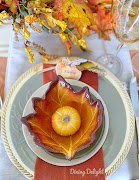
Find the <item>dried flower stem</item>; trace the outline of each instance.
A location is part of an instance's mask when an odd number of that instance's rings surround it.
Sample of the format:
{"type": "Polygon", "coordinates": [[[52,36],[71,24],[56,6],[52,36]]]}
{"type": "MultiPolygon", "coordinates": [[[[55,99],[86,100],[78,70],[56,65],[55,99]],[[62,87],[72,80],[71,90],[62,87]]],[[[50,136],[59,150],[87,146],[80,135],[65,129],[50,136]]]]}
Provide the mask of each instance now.
{"type": "Polygon", "coordinates": [[[20,24],[22,28],[25,26],[25,19],[24,18],[20,18],[20,24]]]}
{"type": "Polygon", "coordinates": [[[14,30],[15,41],[16,39],[17,43],[19,41],[18,36],[18,35],[17,31],[14,30]]]}
{"type": "Polygon", "coordinates": [[[32,42],[32,45],[36,48],[43,51],[46,51],[46,49],[40,45],[39,45],[34,42],[32,42]]]}
{"type": "Polygon", "coordinates": [[[30,26],[32,29],[40,34],[42,31],[38,28],[32,24],[30,24],[30,26]]]}
{"type": "Polygon", "coordinates": [[[45,56],[48,60],[52,60],[58,58],[60,56],[54,55],[50,55],[42,52],[38,53],[42,56],[45,56]]]}
{"type": "Polygon", "coordinates": [[[33,43],[28,40],[22,36],[23,35],[19,32],[21,31],[18,31],[21,36],[23,37],[24,41],[26,41],[25,45],[26,43],[30,45],[31,45],[38,51],[40,55],[48,60],[52,60],[57,58],[60,56],[54,55],[49,55],[43,52],[44,51],[46,51],[43,47],[39,45],[34,42],[33,43]],[[42,49],[43,49],[43,50],[42,51],[42,49]]]}

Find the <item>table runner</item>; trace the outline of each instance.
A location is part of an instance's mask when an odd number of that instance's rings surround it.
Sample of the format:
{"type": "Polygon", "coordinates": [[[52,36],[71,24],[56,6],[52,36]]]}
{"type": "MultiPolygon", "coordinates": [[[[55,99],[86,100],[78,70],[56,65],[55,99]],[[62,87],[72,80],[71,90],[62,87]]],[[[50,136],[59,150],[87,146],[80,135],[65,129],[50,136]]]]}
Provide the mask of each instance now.
{"type": "MultiPolygon", "coordinates": [[[[32,64],[29,64],[27,55],[24,51],[24,47],[22,39],[19,36],[19,42],[16,42],[14,38],[14,32],[12,32],[11,35],[10,43],[8,60],[6,77],[5,88],[5,97],[12,85],[19,76],[35,64],[43,60],[35,53],[36,62],[32,64]]],[[[94,51],[93,53],[83,52],[78,48],[80,47],[73,47],[71,55],[74,56],[78,56],[83,57],[94,60],[105,52],[112,53],[114,54],[117,44],[119,43],[113,35],[111,35],[112,39],[112,41],[105,41],[104,43],[102,39],[98,39],[98,35],[91,34],[91,36],[87,37],[88,48],[94,51]],[[104,49],[105,46],[105,51],[104,49]]],[[[110,180],[128,180],[135,179],[139,178],[139,166],[137,162],[137,153],[136,140],[136,136],[135,136],[129,153],[127,157],[121,166],[112,176],[107,179],[110,180]]],[[[65,46],[61,41],[59,37],[53,36],[51,34],[47,34],[43,32],[41,35],[37,35],[36,33],[32,31],[31,36],[32,39],[39,44],[43,45],[50,54],[54,54],[55,53],[61,56],[66,56],[67,54],[66,48],[65,46]],[[51,37],[51,42],[50,40],[51,37]]],[[[0,167],[1,165],[2,169],[0,169],[0,174],[3,174],[5,178],[6,176],[13,179],[24,180],[26,179],[12,164],[7,156],[1,141],[0,139],[2,157],[0,163],[0,167]]],[[[133,74],[131,61],[129,53],[128,47],[125,45],[121,50],[118,56],[121,58],[124,65],[124,74],[121,79],[123,81],[129,82],[130,79],[133,74]]]]}
{"type": "MultiPolygon", "coordinates": [[[[24,50],[24,43],[22,38],[19,34],[19,42],[16,42],[14,38],[14,32],[11,33],[11,34],[8,59],[7,68],[5,87],[5,96],[6,96],[13,83],[17,80],[17,78],[21,75],[27,70],[34,65],[42,61],[44,61],[43,60],[39,54],[35,51],[33,51],[35,60],[36,61],[32,64],[28,63],[28,55],[24,50]]],[[[86,58],[91,60],[96,61],[97,58],[105,53],[114,54],[115,54],[116,48],[119,43],[119,41],[115,38],[113,34],[110,35],[111,39],[111,41],[104,41],[103,39],[99,39],[97,34],[91,34],[90,36],[86,37],[87,44],[87,48],[93,51],[92,53],[82,51],[79,46],[77,46],[73,45],[71,51],[71,56],[86,58]]],[[[66,56],[68,55],[67,50],[65,44],[61,41],[60,37],[50,34],[51,33],[47,34],[44,30],[41,34],[39,34],[30,29],[31,33],[30,40],[33,41],[42,46],[46,49],[46,53],[59,55],[60,56],[66,56]]],[[[129,80],[133,74],[131,61],[129,51],[127,45],[124,45],[120,52],[119,51],[118,57],[122,60],[123,66],[123,72],[120,78],[121,81],[129,82],[129,80]]]]}

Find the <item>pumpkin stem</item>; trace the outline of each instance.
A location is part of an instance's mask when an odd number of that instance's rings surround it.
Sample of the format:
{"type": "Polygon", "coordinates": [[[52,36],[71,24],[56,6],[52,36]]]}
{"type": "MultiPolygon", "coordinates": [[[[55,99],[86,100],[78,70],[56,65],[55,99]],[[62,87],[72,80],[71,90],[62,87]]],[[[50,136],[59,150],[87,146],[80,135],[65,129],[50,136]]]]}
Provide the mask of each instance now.
{"type": "Polygon", "coordinates": [[[70,116],[69,115],[65,115],[62,120],[64,122],[69,122],[70,120],[70,116]]]}

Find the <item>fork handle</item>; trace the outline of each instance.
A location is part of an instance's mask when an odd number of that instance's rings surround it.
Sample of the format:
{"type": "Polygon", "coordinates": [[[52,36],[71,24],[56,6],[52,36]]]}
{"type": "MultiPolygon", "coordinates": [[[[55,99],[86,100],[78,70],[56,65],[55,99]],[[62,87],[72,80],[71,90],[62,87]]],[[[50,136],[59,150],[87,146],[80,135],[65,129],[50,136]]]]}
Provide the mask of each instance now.
{"type": "Polygon", "coordinates": [[[139,117],[136,117],[136,122],[137,136],[137,149],[138,147],[137,151],[138,161],[139,164],[139,117]]]}

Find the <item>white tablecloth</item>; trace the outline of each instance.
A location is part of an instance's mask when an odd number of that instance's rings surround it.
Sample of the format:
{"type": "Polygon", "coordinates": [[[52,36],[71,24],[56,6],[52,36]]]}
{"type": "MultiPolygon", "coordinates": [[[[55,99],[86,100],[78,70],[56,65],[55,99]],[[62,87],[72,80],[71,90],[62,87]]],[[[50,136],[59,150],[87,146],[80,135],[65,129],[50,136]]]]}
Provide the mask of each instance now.
{"type": "MultiPolygon", "coordinates": [[[[12,31],[11,35],[8,60],[6,76],[5,87],[5,96],[6,96],[13,83],[17,80],[19,76],[31,67],[39,62],[43,60],[38,54],[39,53],[34,52],[36,61],[32,64],[28,63],[27,53],[25,53],[24,48],[23,41],[21,37],[19,37],[19,42],[15,42],[14,38],[14,34],[12,31]]],[[[77,46],[73,46],[71,53],[72,56],[84,57],[95,61],[97,57],[107,52],[107,53],[114,54],[116,48],[119,42],[115,38],[112,34],[111,37],[111,41],[105,41],[98,39],[97,35],[92,34],[92,35],[86,38],[87,42],[87,48],[93,51],[94,53],[84,52],[77,46]]],[[[112,176],[107,179],[110,180],[128,180],[135,179],[139,178],[139,166],[137,162],[137,154],[136,139],[136,135],[129,153],[127,157],[121,166],[112,176]]],[[[49,54],[55,54],[61,56],[67,56],[67,51],[65,45],[61,42],[60,38],[54,35],[48,34],[44,32],[40,35],[33,31],[31,33],[31,39],[34,39],[35,42],[45,47],[49,54]]],[[[0,140],[0,180],[10,180],[8,179],[21,180],[26,179],[14,166],[10,161],[4,149],[1,139],[0,140]]],[[[128,83],[130,79],[133,74],[129,51],[126,44],[119,53],[118,55],[121,59],[123,63],[124,68],[123,73],[119,79],[128,83]]]]}

